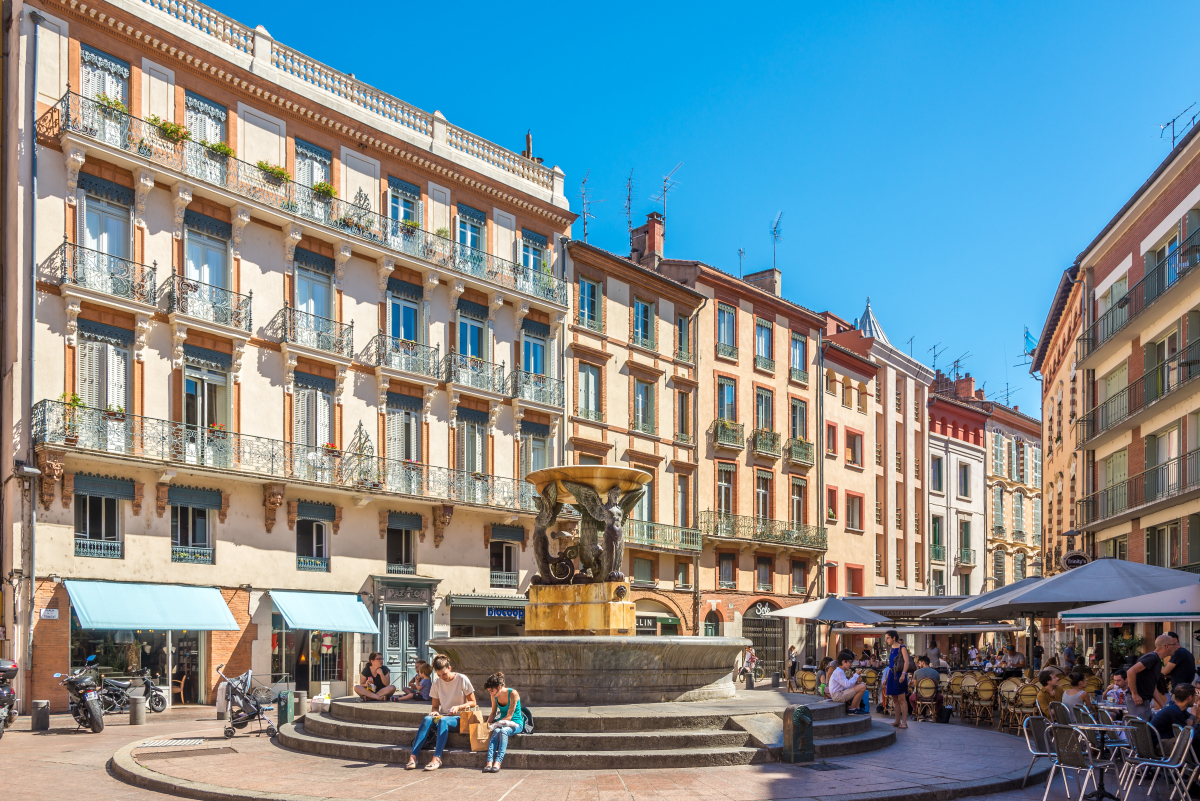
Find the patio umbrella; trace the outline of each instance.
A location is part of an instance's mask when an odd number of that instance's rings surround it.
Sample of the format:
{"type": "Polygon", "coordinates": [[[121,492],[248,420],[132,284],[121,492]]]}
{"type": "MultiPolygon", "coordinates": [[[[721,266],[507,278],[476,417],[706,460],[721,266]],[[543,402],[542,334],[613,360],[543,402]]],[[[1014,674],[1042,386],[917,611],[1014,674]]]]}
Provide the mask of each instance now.
{"type": "Polygon", "coordinates": [[[850,622],[868,624],[890,623],[890,619],[849,603],[834,596],[829,596],[818,600],[770,612],[769,616],[789,618],[800,618],[821,623],[841,623],[850,622]]]}
{"type": "Polygon", "coordinates": [[[982,617],[990,619],[996,617],[990,614],[986,615],[976,614],[978,607],[989,600],[1004,594],[1010,593],[1018,589],[1042,580],[1041,576],[1032,576],[1014,584],[1005,587],[1001,587],[976,596],[970,596],[953,604],[926,613],[921,617],[938,619],[965,618],[978,618],[982,617]]]}
{"type": "Polygon", "coordinates": [[[1066,623],[1100,625],[1169,621],[1191,621],[1200,620],[1200,579],[1194,579],[1193,583],[1184,587],[1162,591],[1123,600],[1089,606],[1059,614],[1066,623]]]}

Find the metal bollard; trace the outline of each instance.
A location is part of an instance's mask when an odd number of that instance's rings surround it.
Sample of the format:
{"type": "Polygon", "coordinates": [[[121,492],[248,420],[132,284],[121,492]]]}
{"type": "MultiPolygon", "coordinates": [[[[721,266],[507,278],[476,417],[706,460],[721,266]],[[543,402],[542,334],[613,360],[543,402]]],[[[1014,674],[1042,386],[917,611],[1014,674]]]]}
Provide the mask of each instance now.
{"type": "Polygon", "coordinates": [[[277,724],[280,727],[293,721],[293,710],[294,696],[292,691],[282,691],[280,695],[278,703],[277,724]]]}
{"type": "Polygon", "coordinates": [[[298,720],[306,715],[308,708],[308,691],[295,691],[293,719],[298,720]]]}
{"type": "Polygon", "coordinates": [[[50,722],[49,700],[32,700],[31,727],[33,731],[48,731],[50,722]]]}
{"type": "Polygon", "coordinates": [[[754,690],[754,678],[752,672],[749,672],[746,674],[745,687],[746,690],[754,690]]]}
{"type": "Polygon", "coordinates": [[[146,706],[147,698],[140,696],[129,698],[129,725],[144,725],[146,721],[146,706]]]}
{"type": "Polygon", "coordinates": [[[775,671],[772,677],[772,688],[777,689],[781,686],[781,672],[775,671]]]}
{"type": "Polygon", "coordinates": [[[783,743],[781,755],[782,761],[789,763],[802,763],[814,761],[815,755],[812,718],[810,709],[804,705],[789,705],[784,712],[783,743]]]}

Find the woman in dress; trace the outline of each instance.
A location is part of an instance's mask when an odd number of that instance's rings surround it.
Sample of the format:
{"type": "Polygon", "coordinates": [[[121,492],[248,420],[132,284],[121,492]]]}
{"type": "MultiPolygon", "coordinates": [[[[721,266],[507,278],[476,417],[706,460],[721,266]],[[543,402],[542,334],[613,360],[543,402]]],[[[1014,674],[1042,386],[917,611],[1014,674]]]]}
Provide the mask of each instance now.
{"type": "Polygon", "coordinates": [[[798,667],[798,663],[799,653],[795,645],[790,645],[788,651],[787,691],[792,693],[794,686],[798,692],[798,687],[796,683],[796,675],[798,667]]]}
{"type": "Polygon", "coordinates": [[[908,651],[895,630],[890,630],[885,633],[885,641],[889,649],[886,695],[892,697],[895,714],[895,720],[892,725],[899,729],[907,729],[908,701],[908,676],[907,669],[910,659],[908,651]]]}

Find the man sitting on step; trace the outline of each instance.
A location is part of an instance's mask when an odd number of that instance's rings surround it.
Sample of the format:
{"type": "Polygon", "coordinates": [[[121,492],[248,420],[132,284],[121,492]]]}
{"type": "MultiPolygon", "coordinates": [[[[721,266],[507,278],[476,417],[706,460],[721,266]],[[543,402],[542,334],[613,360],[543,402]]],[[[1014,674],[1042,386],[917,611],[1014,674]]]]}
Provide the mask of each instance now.
{"type": "Polygon", "coordinates": [[[847,650],[840,653],[838,657],[838,666],[830,675],[828,689],[831,698],[835,701],[847,704],[849,708],[849,714],[856,715],[867,714],[862,705],[863,696],[867,688],[863,682],[860,674],[854,673],[851,666],[854,659],[853,653],[847,650]]]}

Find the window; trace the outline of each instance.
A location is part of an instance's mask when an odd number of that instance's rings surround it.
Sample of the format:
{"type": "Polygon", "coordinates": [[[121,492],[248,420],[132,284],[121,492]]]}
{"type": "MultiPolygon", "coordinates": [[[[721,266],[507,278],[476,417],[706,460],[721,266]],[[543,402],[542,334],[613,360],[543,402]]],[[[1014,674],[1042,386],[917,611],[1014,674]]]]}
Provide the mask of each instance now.
{"type": "Polygon", "coordinates": [[[328,558],[327,549],[326,523],[319,521],[303,519],[296,521],[296,556],[317,559],[324,559],[328,558]]]}
{"type": "Polygon", "coordinates": [[[309,387],[296,386],[293,395],[295,417],[294,426],[294,441],[309,448],[318,449],[333,442],[333,428],[332,399],[330,394],[321,390],[309,387]]]}
{"type": "Polygon", "coordinates": [[[830,522],[836,522],[837,518],[838,498],[836,489],[832,488],[827,488],[827,517],[830,522]]]}
{"type": "Polygon", "coordinates": [[[594,365],[580,362],[579,367],[579,383],[578,416],[597,421],[603,420],[600,414],[599,395],[600,368],[594,365]]]}
{"type": "Polygon", "coordinates": [[[836,394],[837,381],[835,375],[831,370],[827,370],[825,382],[825,390],[827,394],[834,395],[836,394]]]}
{"type": "Polygon", "coordinates": [[[800,526],[808,523],[806,496],[807,486],[804,479],[793,478],[791,484],[790,507],[790,520],[793,526],[800,526]]]}
{"type": "Polygon", "coordinates": [[[932,456],[930,463],[930,480],[931,490],[939,492],[944,491],[943,462],[943,457],[939,456],[932,456]]]}
{"type": "MultiPolygon", "coordinates": [[[[80,238],[84,247],[102,254],[124,259],[129,257],[131,245],[130,226],[131,207],[105,199],[89,192],[84,194],[83,225],[80,238]]],[[[103,261],[107,266],[107,260],[98,260],[95,265],[88,262],[80,266],[85,270],[90,269],[107,274],[111,274],[110,269],[99,262],[103,261]]],[[[94,286],[88,275],[87,286],[94,286]]],[[[89,260],[95,258],[85,254],[89,260]]]]}
{"type": "Polygon", "coordinates": [[[186,152],[185,169],[188,173],[210,182],[223,183],[228,164],[226,158],[209,149],[207,145],[224,143],[226,139],[226,128],[227,112],[226,107],[189,91],[185,95],[185,125],[191,135],[191,140],[185,143],[186,152]]]}
{"type": "Polygon", "coordinates": [[[772,587],[772,561],[771,557],[760,556],[756,558],[756,586],[759,591],[771,591],[772,587]]]}
{"type": "Polygon", "coordinates": [[[514,589],[518,587],[517,549],[512,543],[492,541],[489,546],[490,566],[490,587],[495,588],[505,588],[514,589]]]}
{"type": "Polygon", "coordinates": [[[845,456],[847,464],[863,467],[863,434],[846,431],[846,450],[845,456]]]}
{"type": "Polygon", "coordinates": [[[756,318],[755,335],[755,366],[761,369],[774,370],[773,337],[773,327],[772,323],[761,318],[756,318]]]}
{"type": "Polygon", "coordinates": [[[677,344],[677,357],[690,362],[691,357],[690,336],[690,322],[688,317],[680,314],[677,318],[676,332],[677,344]]]}
{"type": "Polygon", "coordinates": [[[398,408],[389,405],[386,412],[385,425],[387,468],[387,480],[390,490],[414,494],[424,494],[424,475],[419,463],[423,461],[421,442],[421,422],[419,409],[398,408]]]}
{"type": "Polygon", "coordinates": [[[735,566],[735,554],[721,553],[718,560],[718,583],[720,589],[736,589],[735,566]]]}
{"type": "MultiPolygon", "coordinates": [[[[189,227],[185,231],[187,247],[186,277],[190,280],[220,288],[226,287],[229,242],[225,240],[189,227]]],[[[219,299],[212,294],[201,291],[198,297],[188,298],[193,304],[196,300],[213,302],[219,299]]],[[[228,318],[217,321],[228,322],[228,318]]],[[[224,305],[228,306],[227,298],[224,305]]]]}
{"type": "Polygon", "coordinates": [[[767,431],[774,431],[773,418],[773,393],[769,390],[759,388],[756,391],[756,416],[755,423],[757,429],[767,431]]]}
{"type": "Polygon", "coordinates": [[[456,423],[456,428],[458,432],[459,469],[469,473],[485,473],[487,461],[486,449],[488,432],[486,424],[472,419],[464,419],[460,416],[456,423]]]}
{"type": "Polygon", "coordinates": [[[545,246],[541,242],[531,241],[528,237],[522,236],[522,266],[530,270],[545,273],[550,273],[550,267],[547,259],[545,246]]]}
{"type": "Polygon", "coordinates": [[[995,536],[1004,536],[1005,527],[1004,520],[1004,516],[1003,487],[998,484],[993,488],[993,532],[995,536]]]}
{"type": "Polygon", "coordinates": [[[522,366],[525,372],[536,375],[542,376],[546,375],[546,362],[545,358],[546,348],[546,343],[544,339],[526,332],[523,337],[524,341],[522,366]]]}
{"type": "Polygon", "coordinates": [[[1005,572],[1006,552],[1002,550],[998,550],[994,552],[993,561],[993,573],[994,583],[996,587],[1001,587],[1005,586],[1005,572]]]}
{"type": "Polygon", "coordinates": [[[1026,554],[1019,552],[1013,556],[1013,579],[1014,583],[1024,580],[1026,576],[1026,554]]]}
{"type": "Polygon", "coordinates": [[[970,573],[963,573],[958,576],[959,584],[958,594],[965,596],[970,595],[970,573]]]}
{"type": "Polygon", "coordinates": [[[836,565],[830,565],[826,567],[826,593],[829,595],[836,595],[838,590],[838,574],[836,565]]]}
{"type": "Polygon", "coordinates": [[[81,337],[78,349],[78,378],[79,394],[85,406],[96,409],[125,411],[128,406],[128,378],[129,352],[127,348],[81,337]]]}
{"type": "Polygon", "coordinates": [[[1025,528],[1024,523],[1024,497],[1020,492],[1016,492],[1013,498],[1013,514],[1014,532],[1020,532],[1024,533],[1025,528]]]}
{"type": "Polygon", "coordinates": [[[653,572],[654,565],[653,560],[634,556],[633,563],[634,582],[641,584],[650,584],[654,583],[653,572]]]}
{"type": "MultiPolygon", "coordinates": [[[[645,490],[632,510],[630,515],[632,519],[649,522],[654,520],[653,510],[654,490],[654,481],[652,480],[643,485],[645,490]]],[[[652,471],[644,467],[634,465],[634,469],[640,469],[653,475],[652,471]]]]}
{"type": "Polygon", "coordinates": [[[944,545],[943,538],[943,517],[935,515],[931,517],[931,545],[936,546],[940,546],[944,545]]]}
{"type": "Polygon", "coordinates": [[[969,549],[971,546],[971,522],[968,520],[959,520],[959,527],[960,547],[964,549],[969,549]]]}
{"type": "Polygon", "coordinates": [[[677,561],[676,566],[676,570],[675,585],[677,589],[687,589],[691,588],[691,583],[689,579],[689,563],[685,561],[677,561]]]}
{"type": "Polygon", "coordinates": [[[863,530],[862,510],[863,498],[856,496],[847,494],[846,503],[847,510],[846,521],[846,527],[852,530],[859,531],[863,530]]]}
{"type": "Polygon", "coordinates": [[[827,425],[826,438],[826,450],[827,454],[836,455],[837,451],[837,430],[836,425],[831,424],[827,425]]]}
{"type": "Polygon", "coordinates": [[[773,477],[771,473],[762,470],[756,472],[755,515],[761,519],[769,519],[773,518],[772,509],[772,491],[773,477]]]}
{"type": "Polygon", "coordinates": [[[846,567],[847,586],[846,595],[851,596],[859,597],[863,595],[863,583],[862,568],[846,567]]]}
{"type": "Polygon", "coordinates": [[[717,406],[718,418],[725,421],[735,421],[737,412],[736,407],[736,385],[734,381],[724,378],[718,378],[717,399],[717,406]]]}
{"type": "Polygon", "coordinates": [[[172,534],[172,545],[181,547],[208,548],[210,543],[208,528],[208,509],[202,508],[172,506],[171,518],[172,534]]]}
{"type": "Polygon", "coordinates": [[[579,324],[587,328],[598,331],[602,329],[602,317],[600,300],[601,294],[600,285],[588,279],[580,278],[579,283],[579,324]]]}
{"type": "Polygon", "coordinates": [[[486,215],[473,209],[469,209],[459,203],[458,210],[458,225],[457,238],[458,244],[474,250],[481,250],[483,243],[483,234],[486,224],[486,215]]]}
{"type": "Polygon", "coordinates": [[[386,560],[388,565],[396,565],[415,566],[414,531],[405,529],[388,528],[386,532],[386,560]]]}
{"type": "Polygon", "coordinates": [[[330,181],[332,155],[330,151],[310,144],[299,139],[295,139],[295,181],[299,186],[308,188],[320,183],[326,183],[330,181]]]}
{"type": "Polygon", "coordinates": [[[846,408],[853,408],[853,396],[854,392],[853,387],[849,380],[843,381],[842,392],[842,406],[846,408]]]}
{"type": "Polygon", "coordinates": [[[960,462],[958,466],[958,497],[967,498],[971,497],[970,486],[970,464],[960,462]]]}
{"type": "Polygon", "coordinates": [[[74,498],[75,508],[75,539],[115,542],[120,540],[119,511],[119,501],[113,498],[75,494],[74,498]]]}
{"type": "MultiPolygon", "coordinates": [[[[82,44],[80,50],[82,89],[82,96],[89,101],[103,97],[119,102],[128,108],[129,102],[128,82],[130,71],[128,63],[82,44]]],[[[96,131],[102,140],[111,145],[122,147],[127,147],[123,137],[124,120],[117,115],[104,113],[100,104],[86,103],[81,110],[89,128],[96,131]]]]}
{"type": "Polygon", "coordinates": [[[634,429],[643,433],[654,434],[656,430],[655,423],[654,390],[654,384],[635,379],[634,404],[634,429]]]}
{"type": "Polygon", "coordinates": [[[805,401],[797,399],[792,399],[790,406],[790,437],[795,439],[807,440],[807,405],[805,401]]]}
{"type": "Polygon", "coordinates": [[[485,350],[484,327],[479,321],[460,316],[458,332],[457,351],[461,355],[477,359],[485,359],[485,350]]]}
{"type": "Polygon", "coordinates": [[[692,431],[690,410],[691,404],[690,392],[680,390],[677,394],[678,405],[677,412],[677,435],[676,439],[685,442],[690,442],[692,431]]]}
{"type": "Polygon", "coordinates": [[[585,454],[581,454],[578,459],[577,463],[581,465],[600,465],[604,463],[600,457],[585,454]]]}
{"type": "Polygon", "coordinates": [[[717,467],[717,512],[721,515],[730,515],[734,513],[734,484],[736,477],[736,466],[725,463],[719,463],[717,467]]]}
{"type": "Polygon", "coordinates": [[[1180,522],[1176,521],[1164,526],[1146,528],[1146,564],[1155,566],[1177,568],[1186,563],[1186,554],[1182,553],[1181,530],[1180,522]]]}
{"type": "Polygon", "coordinates": [[[807,594],[807,562],[799,560],[791,560],[791,592],[794,594],[807,594]]]}
{"type": "Polygon", "coordinates": [[[388,302],[389,332],[392,339],[408,342],[420,342],[419,323],[419,308],[417,302],[391,295],[388,302]]]}
{"type": "Polygon", "coordinates": [[[677,510],[676,525],[683,527],[688,527],[690,518],[690,489],[688,476],[682,475],[677,477],[677,510]]]}
{"type": "MultiPolygon", "coordinates": [[[[297,264],[295,288],[295,308],[301,312],[327,319],[332,318],[332,301],[333,293],[329,274],[306,269],[297,264]]],[[[325,333],[323,326],[318,326],[314,320],[297,323],[302,330],[298,334],[301,344],[316,345],[316,333],[325,333]],[[303,329],[308,329],[314,342],[305,341],[305,333],[303,329]]]]}
{"type": "Polygon", "coordinates": [[[790,350],[790,360],[791,378],[795,380],[807,381],[807,338],[801,334],[793,333],[791,337],[790,350]]]}
{"type": "Polygon", "coordinates": [[[396,222],[407,222],[420,224],[419,206],[420,202],[420,189],[414,185],[399,182],[389,178],[388,201],[388,214],[390,219],[396,222]]]}
{"type": "Polygon", "coordinates": [[[736,312],[733,307],[722,303],[718,304],[717,321],[717,355],[737,359],[736,337],[736,312]]]}
{"type": "Polygon", "coordinates": [[[655,348],[655,339],[654,322],[655,316],[653,304],[636,299],[634,300],[633,343],[642,347],[651,349],[655,348]]]}

